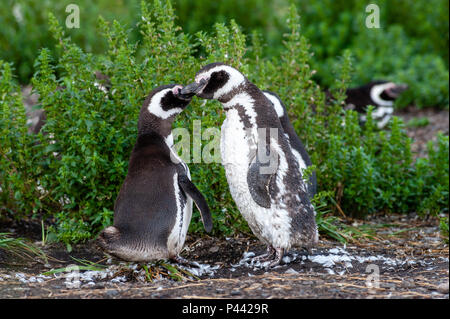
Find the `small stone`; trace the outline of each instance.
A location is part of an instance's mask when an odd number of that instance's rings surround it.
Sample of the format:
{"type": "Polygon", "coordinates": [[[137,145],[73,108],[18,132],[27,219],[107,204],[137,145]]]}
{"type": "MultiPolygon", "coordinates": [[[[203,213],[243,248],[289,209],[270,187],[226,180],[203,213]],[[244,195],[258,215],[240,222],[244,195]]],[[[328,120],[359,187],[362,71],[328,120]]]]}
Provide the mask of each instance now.
{"type": "Polygon", "coordinates": [[[210,248],[209,251],[209,252],[214,253],[218,252],[219,251],[219,247],[218,246],[214,246],[210,248]]]}
{"type": "Polygon", "coordinates": [[[242,293],[238,290],[232,290],[230,294],[233,296],[241,295],[242,293]]]}
{"type": "Polygon", "coordinates": [[[448,294],[449,292],[449,282],[445,282],[447,283],[442,283],[437,286],[437,291],[443,294],[448,294]]]}
{"type": "Polygon", "coordinates": [[[107,285],[103,282],[98,282],[95,284],[95,288],[105,288],[106,286],[107,285]]]}
{"type": "Polygon", "coordinates": [[[412,279],[406,279],[402,282],[401,287],[404,288],[414,288],[416,286],[414,280],[412,279]]]}
{"type": "Polygon", "coordinates": [[[295,275],[300,274],[292,268],[290,268],[284,272],[286,273],[284,274],[291,274],[295,275]]]}
{"type": "Polygon", "coordinates": [[[111,290],[107,292],[106,291],[106,295],[109,297],[113,297],[117,295],[118,293],[118,291],[116,290],[111,290]]]}
{"type": "Polygon", "coordinates": [[[381,285],[380,286],[385,289],[390,289],[388,290],[394,291],[396,287],[397,286],[393,283],[381,283],[381,285]]]}

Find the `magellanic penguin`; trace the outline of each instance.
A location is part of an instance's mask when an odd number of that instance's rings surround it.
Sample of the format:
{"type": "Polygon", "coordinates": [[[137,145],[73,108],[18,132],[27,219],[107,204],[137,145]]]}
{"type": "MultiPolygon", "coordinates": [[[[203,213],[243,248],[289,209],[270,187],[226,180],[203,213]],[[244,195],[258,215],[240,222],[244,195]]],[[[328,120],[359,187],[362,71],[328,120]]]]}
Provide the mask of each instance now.
{"type": "MultiPolygon", "coordinates": [[[[296,133],[294,128],[291,123],[285,106],[278,95],[275,93],[270,91],[264,90],[263,92],[266,97],[271,101],[279,119],[281,123],[283,130],[287,137],[293,153],[299,164],[303,176],[303,170],[304,170],[312,165],[311,160],[307,151],[300,139],[296,133]]],[[[315,171],[313,171],[309,179],[309,183],[307,184],[308,190],[309,195],[312,200],[317,191],[317,179],[315,171]]]]}
{"type": "Polygon", "coordinates": [[[172,149],[173,139],[171,131],[172,124],[177,114],[181,113],[190,102],[193,95],[180,95],[181,85],[166,85],[154,89],[145,100],[141,109],[138,122],[138,137],[130,157],[128,172],[116,200],[114,210],[114,224],[101,232],[98,239],[100,246],[109,253],[125,260],[132,261],[147,261],[163,259],[173,259],[177,261],[184,261],[178,255],[184,244],[192,213],[192,200],[197,205],[206,231],[212,231],[212,219],[207,203],[202,195],[191,181],[188,167],[177,155],[172,149]]]}
{"type": "Polygon", "coordinates": [[[347,89],[346,93],[347,97],[345,101],[346,104],[345,109],[349,109],[354,110],[361,114],[360,119],[363,124],[366,120],[366,115],[367,106],[372,105],[376,108],[372,111],[372,118],[376,121],[378,129],[381,129],[385,127],[392,117],[394,110],[394,101],[409,87],[405,84],[398,84],[386,81],[374,81],[362,86],[347,89]]]}
{"type": "Polygon", "coordinates": [[[234,68],[221,63],[213,63],[202,68],[195,76],[195,81],[184,88],[181,93],[186,94],[193,93],[202,98],[220,100],[227,115],[221,129],[221,156],[231,194],[244,218],[255,235],[268,246],[266,254],[254,258],[258,260],[272,260],[271,267],[279,264],[285,252],[292,247],[312,247],[318,243],[318,234],[315,218],[315,211],[310,201],[306,184],[303,180],[298,163],[271,102],[258,87],[253,84],[240,72],[234,68]]]}

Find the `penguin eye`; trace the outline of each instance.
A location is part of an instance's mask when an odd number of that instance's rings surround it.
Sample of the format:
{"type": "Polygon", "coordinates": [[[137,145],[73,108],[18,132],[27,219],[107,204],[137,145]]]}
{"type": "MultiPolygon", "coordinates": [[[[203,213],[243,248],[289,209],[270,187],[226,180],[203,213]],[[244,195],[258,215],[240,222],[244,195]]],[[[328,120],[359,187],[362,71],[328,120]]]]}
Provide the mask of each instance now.
{"type": "Polygon", "coordinates": [[[228,81],[229,77],[228,73],[226,71],[220,70],[222,71],[217,71],[212,73],[207,85],[203,90],[203,94],[211,94],[223,86],[228,81]]]}
{"type": "Polygon", "coordinates": [[[228,75],[225,71],[221,70],[223,71],[214,72],[212,75],[212,78],[215,78],[213,79],[219,82],[222,82],[227,79],[227,75],[228,75]]]}
{"type": "Polygon", "coordinates": [[[381,98],[386,101],[391,101],[396,99],[390,95],[385,91],[387,90],[385,90],[380,94],[380,98],[381,98]]]}
{"type": "Polygon", "coordinates": [[[175,108],[181,108],[185,106],[186,102],[175,97],[172,90],[170,90],[161,98],[160,105],[161,103],[161,108],[166,111],[175,108]]]}

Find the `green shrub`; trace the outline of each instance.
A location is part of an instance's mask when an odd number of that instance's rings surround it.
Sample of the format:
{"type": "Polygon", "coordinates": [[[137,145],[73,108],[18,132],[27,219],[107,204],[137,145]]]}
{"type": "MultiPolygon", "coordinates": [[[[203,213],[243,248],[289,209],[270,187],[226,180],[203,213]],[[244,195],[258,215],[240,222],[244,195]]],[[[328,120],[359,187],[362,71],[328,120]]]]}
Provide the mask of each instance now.
{"type": "MultiPolygon", "coordinates": [[[[139,0],[129,0],[125,2],[120,0],[99,0],[95,1],[83,0],[44,0],[40,1],[30,0],[1,0],[0,5],[0,21],[1,25],[0,32],[0,58],[14,63],[19,79],[22,83],[27,83],[33,74],[33,63],[39,53],[40,48],[45,47],[50,48],[54,54],[55,41],[48,27],[48,14],[51,12],[60,17],[63,23],[69,14],[65,11],[68,4],[77,4],[80,9],[80,28],[66,29],[74,42],[87,51],[97,53],[104,52],[107,42],[99,38],[96,29],[97,19],[100,13],[109,19],[115,17],[130,27],[136,23],[139,6],[139,0]]],[[[134,33],[132,38],[136,39],[138,35],[134,33]]]]}
{"type": "MultiPolygon", "coordinates": [[[[366,28],[363,17],[356,12],[351,15],[346,11],[340,14],[348,18],[340,18],[337,28],[332,24],[325,24],[321,33],[310,27],[306,33],[313,35],[317,42],[312,41],[312,46],[317,53],[312,62],[313,66],[318,69],[317,76],[321,83],[326,86],[333,86],[335,75],[330,70],[336,62],[336,55],[342,55],[345,48],[352,51],[354,58],[354,64],[355,68],[351,85],[356,86],[375,80],[387,80],[408,84],[410,88],[396,102],[397,106],[402,107],[412,103],[420,107],[438,106],[448,108],[449,98],[449,79],[448,66],[439,54],[423,50],[425,45],[422,38],[409,38],[401,24],[395,24],[377,29],[366,28]],[[339,33],[335,34],[341,27],[344,34],[339,39],[339,33]],[[347,21],[346,25],[343,21],[347,21]]],[[[362,7],[361,12],[365,12],[362,7]]]]}
{"type": "Polygon", "coordinates": [[[0,212],[5,211],[12,214],[17,219],[27,216],[32,216],[40,207],[39,196],[37,190],[38,185],[35,177],[37,173],[41,168],[35,165],[37,161],[35,154],[37,148],[33,143],[33,139],[27,134],[27,130],[25,110],[22,103],[20,90],[13,80],[11,65],[0,60],[0,189],[0,212]]]}
{"type": "MultiPolygon", "coordinates": [[[[400,107],[413,103],[421,107],[437,106],[448,107],[449,12],[448,1],[438,0],[378,0],[372,3],[379,5],[381,17],[381,29],[368,29],[365,25],[367,0],[299,0],[295,1],[231,0],[217,2],[208,0],[174,0],[173,5],[178,16],[178,23],[188,35],[200,32],[215,33],[215,23],[223,24],[233,19],[242,27],[245,34],[253,34],[246,40],[249,45],[254,37],[260,38],[259,57],[281,56],[285,48],[282,43],[284,33],[289,32],[286,21],[289,17],[289,2],[296,3],[302,16],[303,34],[311,42],[314,55],[310,63],[317,72],[315,78],[323,87],[331,87],[334,83],[334,75],[329,69],[337,62],[335,57],[343,55],[345,49],[350,49],[355,55],[355,71],[351,85],[360,85],[377,78],[408,83],[411,88],[396,103],[400,107]]],[[[103,54],[108,46],[105,40],[99,38],[95,28],[98,15],[102,14],[109,21],[115,16],[125,29],[132,28],[128,36],[131,42],[142,41],[143,37],[135,26],[140,23],[139,0],[99,0],[94,2],[86,0],[47,0],[43,1],[25,0],[3,0],[0,4],[0,59],[12,62],[17,69],[17,74],[21,83],[28,84],[33,72],[33,63],[41,47],[49,48],[53,57],[55,41],[47,25],[48,13],[52,11],[63,23],[68,14],[64,11],[68,4],[75,3],[80,7],[80,28],[67,30],[72,40],[86,52],[103,54]]],[[[198,57],[204,53],[202,46],[198,46],[194,56],[198,57]]],[[[147,54],[139,45],[138,56],[147,54]]],[[[253,55],[252,49],[247,55],[253,55]]]]}
{"type": "MultiPolygon", "coordinates": [[[[54,16],[50,14],[50,30],[56,40],[54,49],[41,49],[35,64],[35,71],[32,83],[36,92],[40,94],[39,104],[47,112],[47,121],[43,129],[47,134],[27,135],[23,108],[12,77],[10,64],[2,63],[0,84],[1,122],[0,178],[2,207],[0,212],[25,217],[37,212],[54,218],[53,231],[61,242],[72,243],[91,238],[112,221],[114,201],[125,176],[130,153],[136,139],[138,114],[144,98],[154,87],[169,83],[189,83],[200,67],[209,62],[222,61],[238,68],[261,88],[276,91],[283,99],[296,129],[307,148],[317,169],[320,197],[317,201],[328,210],[361,217],[374,212],[419,212],[423,214],[448,213],[448,137],[438,136],[437,146],[430,145],[429,157],[413,163],[410,148],[410,140],[406,135],[401,121],[395,117],[389,130],[381,132],[377,131],[369,113],[368,120],[363,129],[359,126],[357,113],[350,111],[344,112],[342,108],[346,88],[352,79],[352,57],[349,51],[343,51],[333,84],[334,101],[327,103],[324,92],[313,79],[312,56],[307,38],[300,33],[299,17],[293,5],[288,13],[288,32],[284,37],[282,54],[278,57],[264,58],[260,36],[254,32],[251,41],[251,54],[247,54],[246,38],[237,23],[217,23],[211,33],[201,32],[191,35],[184,33],[175,23],[175,16],[170,1],[155,0],[152,5],[141,4],[142,18],[134,31],[116,21],[111,23],[99,18],[99,29],[108,47],[102,56],[87,53],[71,40],[54,16]],[[95,86],[95,71],[100,71],[111,78],[111,90],[106,93],[95,86]],[[142,38],[138,43],[132,40],[133,32],[138,32],[142,38]]],[[[214,221],[214,235],[230,235],[236,232],[250,232],[231,198],[221,163],[191,163],[190,167],[193,180],[205,196],[211,208],[214,221]]],[[[217,102],[194,99],[189,108],[178,117],[175,126],[186,128],[192,133],[195,120],[201,120],[202,132],[209,127],[220,127],[224,117],[221,105],[217,102]]],[[[321,213],[318,218],[320,229],[338,238],[334,218],[328,219],[321,213]]],[[[195,211],[189,231],[203,232],[199,214],[195,211]]],[[[210,141],[206,139],[202,141],[202,149],[210,141]]]]}
{"type": "Polygon", "coordinates": [[[449,137],[439,133],[436,142],[428,141],[428,151],[429,155],[427,159],[418,159],[416,166],[416,176],[413,176],[418,180],[419,188],[417,194],[420,200],[419,211],[422,214],[431,214],[435,215],[440,214],[448,214],[449,192],[449,137]]]}
{"type": "MultiPolygon", "coordinates": [[[[155,87],[165,83],[187,83],[202,63],[194,58],[188,36],[182,33],[174,23],[174,15],[170,2],[162,3],[155,1],[151,8],[143,2],[142,6],[143,18],[138,27],[144,39],[139,44],[141,50],[148,53],[140,58],[136,44],[129,41],[129,32],[118,22],[108,23],[102,18],[99,22],[99,28],[107,40],[108,50],[104,56],[95,56],[85,52],[70,40],[54,16],[50,14],[50,29],[57,43],[55,50],[60,57],[53,57],[48,49],[42,49],[35,63],[36,71],[32,81],[34,88],[40,95],[40,105],[46,110],[47,120],[43,130],[47,135],[39,134],[36,138],[40,146],[32,164],[40,166],[41,170],[33,175],[46,192],[45,202],[40,202],[43,212],[55,216],[55,225],[53,229],[59,240],[69,243],[85,240],[107,225],[111,223],[113,206],[116,196],[127,171],[128,159],[136,138],[137,117],[145,95],[155,87]],[[105,93],[96,87],[94,73],[97,69],[110,77],[112,89],[109,93],[105,93]]],[[[220,164],[201,164],[193,170],[193,179],[208,199],[219,226],[216,232],[232,234],[234,230],[232,224],[241,225],[241,230],[246,227],[235,207],[228,192],[225,176],[220,164]]],[[[221,50],[215,50],[216,59],[228,54],[231,58],[227,61],[239,66],[240,55],[244,54],[244,44],[235,40],[244,37],[235,23],[230,30],[225,25],[217,25],[221,50]]],[[[224,117],[217,116],[221,105],[217,103],[209,109],[213,114],[203,119],[198,100],[176,121],[176,126],[191,127],[194,119],[202,119],[202,125],[208,127],[219,127],[224,117]]],[[[208,42],[217,46],[217,39],[204,36],[205,48],[208,42]]],[[[193,231],[199,230],[198,223],[192,223],[193,231]]],[[[11,121],[20,126],[26,131],[24,123],[11,121]]],[[[200,217],[196,211],[194,219],[200,217]]]]}
{"type": "Polygon", "coordinates": [[[355,60],[348,51],[344,51],[339,67],[336,71],[332,90],[335,101],[329,105],[325,103],[325,96],[312,78],[314,72],[309,65],[312,61],[308,40],[300,34],[298,17],[292,11],[288,19],[291,32],[287,34],[285,44],[286,48],[281,57],[282,64],[275,58],[271,60],[265,59],[259,63],[258,72],[265,75],[265,79],[258,78],[258,82],[268,85],[269,89],[278,91],[286,104],[296,130],[312,155],[312,161],[318,169],[319,190],[334,191],[336,205],[348,215],[362,217],[369,213],[380,211],[405,213],[411,211],[432,213],[445,212],[448,202],[448,182],[443,181],[448,178],[448,143],[443,136],[438,138],[439,145],[437,155],[430,148],[430,157],[413,164],[410,146],[411,142],[404,129],[404,125],[400,119],[394,117],[389,131],[377,131],[371,117],[370,109],[367,122],[363,129],[359,126],[357,113],[350,111],[343,112],[341,105],[345,97],[345,89],[351,81],[351,76],[354,72],[352,66],[355,60]],[[315,113],[310,109],[313,104],[315,108],[315,113]]]}

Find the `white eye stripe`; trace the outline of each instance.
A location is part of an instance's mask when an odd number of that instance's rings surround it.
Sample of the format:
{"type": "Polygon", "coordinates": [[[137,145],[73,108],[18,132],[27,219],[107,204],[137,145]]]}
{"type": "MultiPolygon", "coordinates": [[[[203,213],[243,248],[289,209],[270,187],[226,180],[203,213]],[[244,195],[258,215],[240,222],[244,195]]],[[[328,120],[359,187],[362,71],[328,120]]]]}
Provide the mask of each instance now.
{"type": "Polygon", "coordinates": [[[202,81],[200,80],[207,80],[210,76],[211,75],[208,71],[208,73],[203,73],[199,75],[195,78],[195,81],[198,83],[202,81]]]}
{"type": "Polygon", "coordinates": [[[384,90],[392,87],[396,85],[395,84],[391,82],[383,84],[377,85],[376,85],[371,88],[370,95],[371,98],[377,105],[386,107],[393,106],[393,101],[391,101],[383,100],[380,95],[381,95],[384,90]]]}
{"type": "Polygon", "coordinates": [[[228,73],[230,77],[223,87],[218,89],[214,94],[213,98],[218,99],[222,96],[228,93],[246,81],[244,75],[237,70],[232,67],[225,65],[220,65],[200,74],[196,76],[195,80],[198,84],[202,79],[208,79],[211,77],[212,73],[217,72],[224,71],[228,73]]]}
{"type": "Polygon", "coordinates": [[[161,100],[165,95],[168,92],[172,90],[172,88],[168,88],[170,89],[165,89],[155,94],[152,98],[147,109],[152,114],[163,119],[166,119],[175,114],[179,114],[184,110],[180,108],[174,108],[167,110],[168,111],[162,109],[161,104],[161,100]]]}

